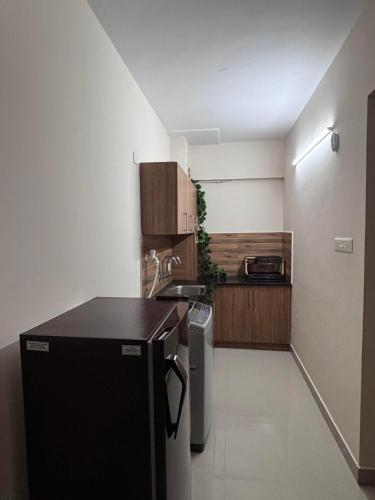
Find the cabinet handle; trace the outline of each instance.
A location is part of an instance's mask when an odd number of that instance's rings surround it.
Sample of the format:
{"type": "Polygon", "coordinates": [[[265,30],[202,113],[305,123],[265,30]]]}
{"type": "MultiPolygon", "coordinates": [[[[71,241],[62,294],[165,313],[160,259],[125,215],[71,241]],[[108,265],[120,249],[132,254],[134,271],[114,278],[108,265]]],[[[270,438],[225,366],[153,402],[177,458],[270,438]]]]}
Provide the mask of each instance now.
{"type": "Polygon", "coordinates": [[[199,227],[198,221],[198,218],[195,216],[193,216],[193,230],[197,235],[199,227]]]}
{"type": "Polygon", "coordinates": [[[189,228],[189,232],[194,232],[194,217],[191,213],[189,216],[190,221],[189,228]]]}
{"type": "Polygon", "coordinates": [[[188,213],[186,212],[184,213],[185,219],[185,227],[184,231],[187,232],[188,230],[188,213]]]}

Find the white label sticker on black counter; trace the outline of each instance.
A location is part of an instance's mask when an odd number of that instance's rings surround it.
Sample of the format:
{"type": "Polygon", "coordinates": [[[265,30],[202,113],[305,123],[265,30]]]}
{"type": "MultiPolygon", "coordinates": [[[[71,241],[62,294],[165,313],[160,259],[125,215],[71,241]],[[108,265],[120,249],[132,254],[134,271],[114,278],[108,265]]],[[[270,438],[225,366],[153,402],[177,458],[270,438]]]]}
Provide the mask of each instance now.
{"type": "Polygon", "coordinates": [[[26,347],[28,351],[32,351],[49,352],[49,342],[31,341],[26,341],[26,347]]]}
{"type": "Polygon", "coordinates": [[[141,356],[142,354],[141,345],[122,345],[122,355],[127,356],[141,356]]]}

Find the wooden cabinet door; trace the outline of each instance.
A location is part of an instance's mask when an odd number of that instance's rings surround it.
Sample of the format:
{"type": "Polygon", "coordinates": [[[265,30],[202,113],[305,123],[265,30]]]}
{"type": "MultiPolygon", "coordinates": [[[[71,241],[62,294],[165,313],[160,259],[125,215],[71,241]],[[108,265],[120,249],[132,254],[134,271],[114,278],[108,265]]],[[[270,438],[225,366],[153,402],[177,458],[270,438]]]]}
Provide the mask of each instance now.
{"type": "Polygon", "coordinates": [[[154,235],[177,234],[178,230],[177,195],[177,185],[178,181],[177,176],[179,168],[176,162],[166,162],[164,163],[144,163],[140,165],[141,212],[142,232],[145,235],[154,235]]]}
{"type": "Polygon", "coordinates": [[[189,185],[190,181],[185,172],[180,168],[178,168],[177,177],[177,222],[178,234],[187,234],[189,231],[189,197],[190,199],[189,185]]]}
{"type": "Polygon", "coordinates": [[[179,169],[177,177],[177,181],[178,219],[178,234],[190,234],[194,232],[196,223],[197,213],[197,191],[194,185],[186,174],[182,169],[179,169]]]}
{"type": "Polygon", "coordinates": [[[217,287],[215,298],[215,322],[214,327],[215,345],[229,345],[236,346],[242,343],[251,342],[253,337],[253,321],[251,304],[252,300],[252,294],[251,287],[238,285],[226,285],[217,287]]]}
{"type": "Polygon", "coordinates": [[[215,298],[215,319],[214,328],[215,346],[254,348],[287,349],[290,343],[290,326],[291,292],[290,287],[233,285],[224,285],[217,288],[215,298]]]}
{"type": "Polygon", "coordinates": [[[197,225],[197,190],[194,184],[190,181],[189,183],[190,197],[189,224],[189,233],[190,231],[192,233],[196,231],[197,225]]]}
{"type": "Polygon", "coordinates": [[[253,294],[253,301],[252,305],[253,317],[253,334],[252,341],[258,343],[265,344],[288,345],[290,342],[290,322],[291,300],[291,291],[290,287],[274,286],[252,286],[253,294]]]}

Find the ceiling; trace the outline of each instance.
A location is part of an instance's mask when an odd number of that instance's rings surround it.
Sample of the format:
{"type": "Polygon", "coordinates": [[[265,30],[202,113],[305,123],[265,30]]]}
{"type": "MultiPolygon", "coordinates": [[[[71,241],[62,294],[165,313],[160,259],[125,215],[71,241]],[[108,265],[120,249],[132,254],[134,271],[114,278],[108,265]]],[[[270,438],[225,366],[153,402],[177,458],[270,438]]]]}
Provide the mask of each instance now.
{"type": "Polygon", "coordinates": [[[213,133],[205,134],[203,129],[219,129],[221,141],[240,141],[283,137],[288,133],[334,58],[366,4],[366,0],[89,0],[91,6],[141,88],[168,131],[199,129],[190,135],[189,142],[212,142],[213,133]]]}

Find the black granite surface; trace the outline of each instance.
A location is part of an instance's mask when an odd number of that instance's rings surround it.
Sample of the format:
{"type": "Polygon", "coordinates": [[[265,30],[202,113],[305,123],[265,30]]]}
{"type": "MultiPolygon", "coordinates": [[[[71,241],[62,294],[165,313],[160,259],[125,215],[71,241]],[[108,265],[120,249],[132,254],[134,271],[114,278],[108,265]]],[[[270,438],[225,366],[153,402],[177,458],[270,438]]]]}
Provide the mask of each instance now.
{"type": "Polygon", "coordinates": [[[274,281],[265,281],[261,278],[257,279],[249,279],[245,277],[247,276],[241,275],[228,275],[225,282],[219,284],[219,286],[234,285],[258,286],[291,286],[289,279],[285,278],[280,278],[280,280],[274,281]]]}
{"type": "Polygon", "coordinates": [[[250,280],[243,275],[227,275],[226,281],[220,283],[216,286],[213,284],[208,284],[201,280],[191,281],[193,280],[183,280],[173,281],[168,284],[156,294],[156,299],[167,300],[177,300],[198,302],[211,305],[213,302],[217,286],[243,285],[246,286],[291,286],[289,279],[280,279],[280,281],[274,281],[266,282],[259,280],[252,279],[250,280]],[[207,285],[207,292],[205,295],[175,296],[164,295],[164,292],[170,287],[177,285],[207,285]]]}

